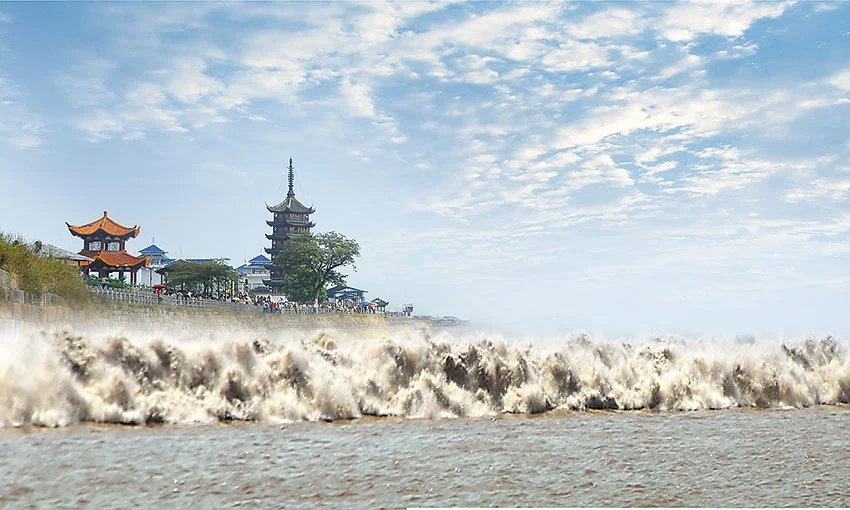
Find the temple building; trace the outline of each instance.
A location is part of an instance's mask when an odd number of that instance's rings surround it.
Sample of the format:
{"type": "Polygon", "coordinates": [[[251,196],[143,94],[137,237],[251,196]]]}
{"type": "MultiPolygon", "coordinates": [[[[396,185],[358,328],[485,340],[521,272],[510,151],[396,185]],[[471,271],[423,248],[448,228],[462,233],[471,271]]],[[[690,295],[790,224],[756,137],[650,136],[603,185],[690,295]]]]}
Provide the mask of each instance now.
{"type": "Polygon", "coordinates": [[[85,275],[95,272],[101,277],[107,277],[112,273],[118,273],[118,278],[123,280],[125,272],[130,274],[130,284],[137,284],[137,271],[141,268],[150,266],[151,257],[136,257],[125,252],[125,243],[128,239],[137,237],[140,231],[140,226],[128,227],[122,226],[108,217],[108,212],[104,211],[103,216],[99,219],[88,224],[80,226],[73,226],[65,222],[71,234],[83,240],[83,249],[78,253],[93,260],[80,263],[85,275]]]}
{"type": "Polygon", "coordinates": [[[155,243],[139,251],[140,256],[147,257],[151,259],[149,266],[140,269],[137,275],[138,285],[151,287],[160,284],[164,283],[162,276],[158,271],[173,261],[166,256],[168,252],[159,247],[155,243]]]}
{"type": "Polygon", "coordinates": [[[272,233],[265,236],[271,243],[271,247],[264,250],[270,256],[271,262],[265,266],[271,271],[269,278],[262,281],[272,294],[281,294],[284,283],[284,273],[272,263],[275,257],[283,248],[287,240],[293,235],[308,232],[314,225],[308,216],[316,211],[313,207],[306,207],[296,199],[293,187],[294,179],[294,171],[292,159],[290,158],[288,170],[288,179],[289,187],[287,196],[279,204],[272,206],[265,205],[269,212],[273,214],[273,219],[266,222],[272,229],[272,233]]]}
{"type": "Polygon", "coordinates": [[[245,292],[265,286],[264,281],[270,278],[270,272],[268,267],[272,261],[264,255],[260,254],[239,267],[235,268],[239,275],[242,282],[242,288],[245,292]]]}

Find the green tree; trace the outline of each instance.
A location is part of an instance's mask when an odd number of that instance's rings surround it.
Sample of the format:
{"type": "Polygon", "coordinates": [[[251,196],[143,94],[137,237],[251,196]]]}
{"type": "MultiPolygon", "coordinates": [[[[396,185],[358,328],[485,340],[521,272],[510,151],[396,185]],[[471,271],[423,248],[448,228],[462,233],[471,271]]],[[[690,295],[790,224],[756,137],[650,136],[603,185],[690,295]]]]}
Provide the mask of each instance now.
{"type": "Polygon", "coordinates": [[[327,298],[323,293],[327,284],[337,284],[344,285],[347,276],[338,270],[349,265],[355,270],[354,261],[360,254],[360,247],[356,241],[336,232],[329,232],[320,234],[305,233],[294,236],[288,240],[281,251],[275,258],[274,264],[282,269],[285,275],[284,291],[290,300],[306,302],[327,298]]]}
{"type": "Polygon", "coordinates": [[[228,283],[238,281],[240,276],[232,267],[214,262],[202,263],[197,263],[182,261],[177,261],[162,270],[167,276],[167,282],[170,287],[181,287],[199,291],[203,293],[207,293],[215,288],[226,288],[228,283]]]}

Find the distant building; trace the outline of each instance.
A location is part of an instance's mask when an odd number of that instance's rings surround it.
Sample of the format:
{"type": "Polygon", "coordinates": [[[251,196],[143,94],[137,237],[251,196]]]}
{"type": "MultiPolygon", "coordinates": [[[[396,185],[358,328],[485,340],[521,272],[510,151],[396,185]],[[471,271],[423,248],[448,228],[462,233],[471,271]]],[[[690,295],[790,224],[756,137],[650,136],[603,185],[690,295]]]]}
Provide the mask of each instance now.
{"type": "Polygon", "coordinates": [[[347,306],[358,306],[361,302],[365,301],[365,295],[367,291],[347,286],[338,285],[334,287],[327,289],[328,302],[332,304],[339,304],[347,306]]]}
{"type": "Polygon", "coordinates": [[[165,265],[171,260],[166,257],[167,252],[163,250],[154,244],[153,244],[143,249],[138,252],[143,256],[147,256],[151,258],[151,266],[160,266],[165,265]]]}
{"type": "Polygon", "coordinates": [[[163,269],[176,262],[180,261],[196,263],[207,263],[212,262],[226,265],[230,264],[230,258],[192,258],[186,259],[182,258],[176,259],[168,258],[166,255],[168,252],[154,244],[140,250],[140,254],[149,258],[151,261],[148,267],[140,269],[137,281],[138,285],[147,286],[151,286],[165,283],[162,275],[163,269]]]}
{"type": "Polygon", "coordinates": [[[140,269],[138,277],[138,285],[153,287],[153,285],[162,284],[163,282],[161,274],[156,272],[172,261],[166,257],[167,252],[163,250],[154,244],[151,245],[139,251],[142,256],[150,257],[151,261],[149,267],[140,269]]]}
{"type": "Polygon", "coordinates": [[[374,298],[376,299],[371,300],[371,302],[375,307],[377,312],[386,312],[386,308],[389,304],[390,303],[379,298],[374,298]]]}
{"type": "Polygon", "coordinates": [[[122,226],[108,217],[108,212],[104,211],[103,216],[99,219],[81,226],[73,226],[65,222],[71,234],[83,240],[83,248],[78,254],[93,260],[89,261],[81,261],[80,265],[85,274],[97,273],[100,278],[107,277],[114,273],[118,273],[118,278],[124,281],[124,274],[129,273],[131,284],[137,284],[137,273],[140,268],[148,267],[151,261],[150,257],[136,257],[125,252],[125,242],[129,239],[137,237],[140,231],[140,226],[128,227],[122,226]]]}
{"type": "Polygon", "coordinates": [[[93,259],[64,249],[51,244],[36,242],[35,245],[40,257],[45,258],[50,257],[64,261],[82,268],[83,263],[89,263],[93,261],[93,259]]]}
{"type": "Polygon", "coordinates": [[[240,276],[244,290],[249,291],[260,287],[264,287],[264,281],[270,278],[270,272],[267,266],[271,263],[270,259],[264,255],[260,254],[250,260],[246,263],[236,268],[240,276]]]}
{"type": "Polygon", "coordinates": [[[294,187],[294,169],[292,159],[290,158],[288,170],[288,179],[289,187],[287,196],[279,204],[272,206],[266,205],[268,211],[273,214],[273,220],[265,222],[272,228],[272,233],[265,236],[271,243],[271,247],[264,250],[270,257],[270,262],[265,265],[270,274],[268,278],[263,280],[263,284],[268,288],[272,294],[281,294],[284,283],[284,275],[282,271],[271,263],[276,255],[282,250],[286,241],[293,235],[310,231],[315,224],[310,221],[309,215],[315,212],[315,208],[304,206],[295,198],[294,187]]]}

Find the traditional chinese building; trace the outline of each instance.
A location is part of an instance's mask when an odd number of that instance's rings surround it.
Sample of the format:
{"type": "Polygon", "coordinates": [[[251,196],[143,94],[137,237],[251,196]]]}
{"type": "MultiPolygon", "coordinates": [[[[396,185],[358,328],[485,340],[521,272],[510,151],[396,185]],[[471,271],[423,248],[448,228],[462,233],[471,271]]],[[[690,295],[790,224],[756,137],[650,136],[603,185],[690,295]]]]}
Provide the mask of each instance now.
{"type": "Polygon", "coordinates": [[[150,265],[151,257],[136,257],[125,252],[125,243],[128,239],[137,237],[140,230],[139,226],[129,227],[122,226],[108,217],[108,213],[104,210],[103,217],[86,225],[73,226],[65,222],[71,234],[83,240],[83,249],[78,253],[93,260],[81,263],[83,271],[87,274],[95,272],[101,277],[107,277],[112,273],[118,273],[119,279],[123,280],[125,271],[130,274],[130,283],[136,285],[136,274],[139,269],[150,265]]]}
{"type": "MultiPolygon", "coordinates": [[[[272,233],[265,236],[271,243],[271,247],[264,250],[269,254],[272,262],[277,254],[282,250],[287,240],[293,235],[310,231],[314,224],[309,220],[309,215],[315,212],[315,208],[305,206],[296,199],[293,187],[294,179],[294,170],[291,157],[288,169],[288,179],[289,187],[287,196],[279,204],[272,206],[266,204],[267,210],[273,214],[273,219],[266,222],[272,229],[272,233]]],[[[273,294],[281,294],[284,281],[284,273],[271,262],[266,266],[270,272],[270,278],[262,281],[273,294]]]]}

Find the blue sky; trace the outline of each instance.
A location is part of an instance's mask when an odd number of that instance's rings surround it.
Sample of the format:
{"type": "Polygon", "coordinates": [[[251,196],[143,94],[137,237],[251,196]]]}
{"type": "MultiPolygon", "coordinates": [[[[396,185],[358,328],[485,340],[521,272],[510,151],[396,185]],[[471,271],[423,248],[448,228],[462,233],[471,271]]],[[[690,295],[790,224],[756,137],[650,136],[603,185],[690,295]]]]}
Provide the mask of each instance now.
{"type": "Polygon", "coordinates": [[[679,332],[701,334],[775,333],[808,334],[850,331],[850,2],[806,2],[348,3],[0,3],[0,229],[78,250],[64,225],[91,222],[105,210],[118,222],[142,225],[142,234],[128,246],[137,251],[154,240],[174,257],[228,257],[237,266],[267,245],[265,202],[276,203],[285,193],[285,165],[294,157],[298,198],[316,207],[317,231],[339,231],[360,241],[363,255],[348,282],[396,305],[412,301],[420,313],[456,315],[507,328],[545,330],[582,329],[612,333],[679,332]]]}

